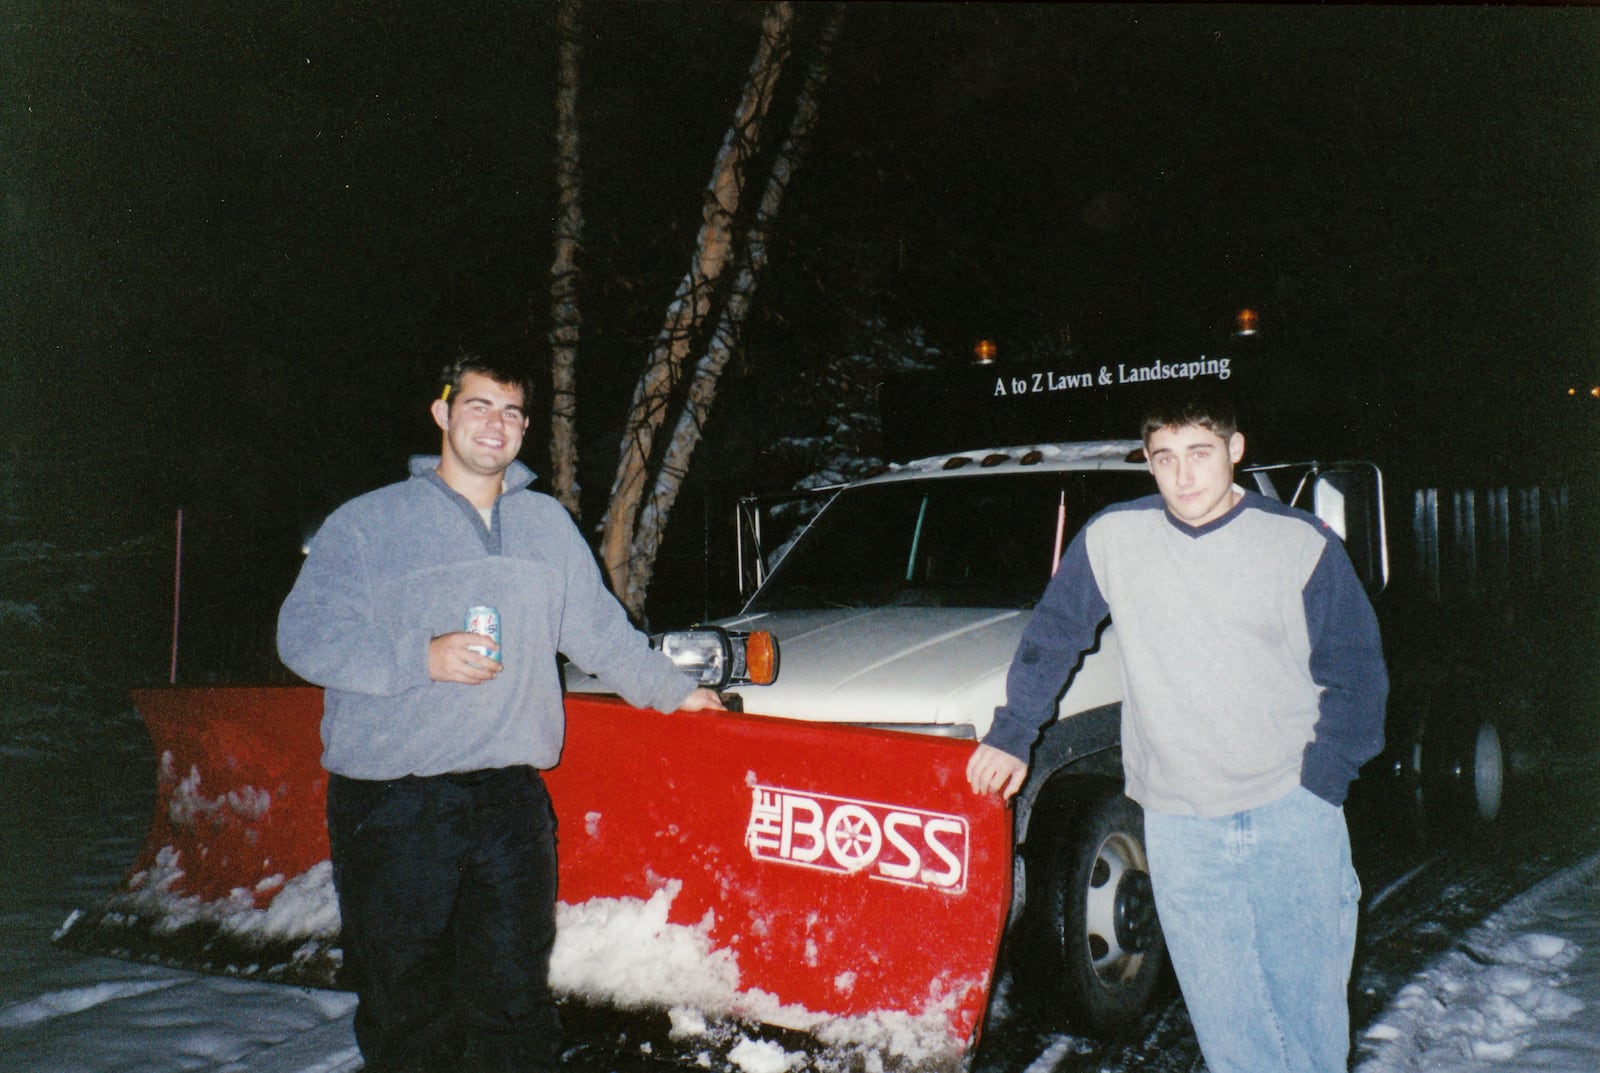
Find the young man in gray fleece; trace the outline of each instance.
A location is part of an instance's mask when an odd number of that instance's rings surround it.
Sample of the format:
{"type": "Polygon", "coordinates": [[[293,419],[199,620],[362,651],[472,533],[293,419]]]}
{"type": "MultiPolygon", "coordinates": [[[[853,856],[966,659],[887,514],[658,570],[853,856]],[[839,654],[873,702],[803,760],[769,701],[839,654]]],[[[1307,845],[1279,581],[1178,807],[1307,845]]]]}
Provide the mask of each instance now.
{"type": "Polygon", "coordinates": [[[1234,485],[1233,470],[1245,448],[1230,408],[1220,403],[1186,402],[1153,411],[1143,425],[1145,450],[1160,493],[1111,507],[1090,519],[1072,543],[1019,643],[1008,677],[1007,700],[967,768],[975,792],[1012,795],[1023,785],[1031,743],[1050,719],[1068,674],[1108,614],[1115,626],[1123,664],[1122,746],[1127,795],[1144,807],[1147,848],[1158,914],[1202,1052],[1211,1073],[1345,1073],[1349,1046],[1347,993],[1360,889],[1353,869],[1342,805],[1360,766],[1380,751],[1388,682],[1374,612],[1338,538],[1316,518],[1234,485]]]}
{"type": "Polygon", "coordinates": [[[444,368],[431,413],[442,434],[441,456],[412,458],[409,478],[342,505],[322,526],[280,614],[277,647],[289,669],[326,689],[322,726],[330,840],[346,964],[360,997],[354,1027],[368,1071],[540,1071],[557,1065],[561,1031],[548,983],[549,958],[555,935],[556,848],[553,812],[539,772],[560,758],[565,727],[557,654],[564,653],[603,678],[631,704],[661,710],[722,708],[718,695],[695,685],[628,623],[568,514],[555,500],[529,490],[533,474],[516,459],[528,424],[522,375],[483,358],[465,356],[444,368]],[[501,620],[501,645],[461,630],[468,607],[497,607],[501,620]]]}

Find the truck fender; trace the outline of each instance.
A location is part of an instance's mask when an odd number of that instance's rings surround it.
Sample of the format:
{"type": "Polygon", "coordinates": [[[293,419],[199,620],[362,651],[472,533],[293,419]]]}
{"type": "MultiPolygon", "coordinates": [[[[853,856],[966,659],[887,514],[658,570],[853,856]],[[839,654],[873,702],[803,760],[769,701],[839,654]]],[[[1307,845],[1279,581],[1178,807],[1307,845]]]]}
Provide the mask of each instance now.
{"type": "MultiPolygon", "coordinates": [[[[1025,844],[1033,815],[1057,774],[1070,766],[1088,774],[1108,775],[1121,780],[1120,739],[1121,703],[1117,702],[1077,713],[1057,720],[1045,730],[1032,753],[1028,778],[1013,803],[1014,844],[1019,847],[1025,844]]],[[[1022,853],[1017,852],[1013,862],[1012,904],[1008,916],[1008,929],[1020,920],[1026,897],[1025,866],[1022,853]]]]}

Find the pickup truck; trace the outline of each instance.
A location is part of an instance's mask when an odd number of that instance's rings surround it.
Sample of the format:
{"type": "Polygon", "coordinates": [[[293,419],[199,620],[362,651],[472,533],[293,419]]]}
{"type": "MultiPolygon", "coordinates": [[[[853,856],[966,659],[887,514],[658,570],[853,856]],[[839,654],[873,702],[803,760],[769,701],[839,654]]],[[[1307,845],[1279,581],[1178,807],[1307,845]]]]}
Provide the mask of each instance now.
{"type": "MultiPolygon", "coordinates": [[[[1137,440],[1095,440],[986,448],[918,458],[837,490],[757,586],[740,612],[711,624],[732,632],[765,631],[779,639],[781,666],[772,685],[730,687],[747,712],[977,741],[1004,699],[1004,680],[1013,651],[1063,546],[1090,515],[1108,504],[1149,493],[1154,487],[1137,440]]],[[[1115,626],[1109,624],[1069,681],[1056,720],[1036,746],[1029,781],[1014,804],[1015,857],[1006,946],[1012,964],[1029,982],[1013,993],[1036,998],[1048,1021],[1106,1036],[1130,1029],[1148,1007],[1167,962],[1149,888],[1140,810],[1121,793],[1119,729],[1121,682],[1115,626]]],[[[1381,471],[1370,463],[1274,464],[1244,466],[1237,477],[1264,495],[1312,510],[1344,537],[1359,572],[1375,595],[1388,576],[1381,471]]],[[[1486,818],[1497,810],[1503,769],[1497,732],[1488,723],[1443,763],[1486,818]]],[[[1424,767],[1439,767],[1408,734],[1403,747],[1374,762],[1370,783],[1419,785],[1424,767]]],[[[749,548],[748,561],[764,562],[760,549],[749,548]]],[[[590,688],[575,674],[568,690],[590,688]]]]}

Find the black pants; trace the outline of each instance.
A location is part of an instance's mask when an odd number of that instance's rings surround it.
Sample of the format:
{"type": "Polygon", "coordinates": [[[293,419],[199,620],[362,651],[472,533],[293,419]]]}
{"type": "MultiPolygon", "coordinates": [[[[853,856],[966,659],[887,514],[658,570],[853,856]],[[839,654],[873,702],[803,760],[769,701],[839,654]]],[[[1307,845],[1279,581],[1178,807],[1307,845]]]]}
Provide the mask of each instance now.
{"type": "Polygon", "coordinates": [[[328,814],[334,878],[341,914],[345,970],[359,995],[354,1030],[369,1073],[406,1073],[441,1070],[469,1073],[522,1073],[552,1068],[561,1048],[561,1028],[547,978],[554,937],[557,872],[555,821],[545,786],[534,768],[515,768],[378,782],[330,776],[328,814]]]}

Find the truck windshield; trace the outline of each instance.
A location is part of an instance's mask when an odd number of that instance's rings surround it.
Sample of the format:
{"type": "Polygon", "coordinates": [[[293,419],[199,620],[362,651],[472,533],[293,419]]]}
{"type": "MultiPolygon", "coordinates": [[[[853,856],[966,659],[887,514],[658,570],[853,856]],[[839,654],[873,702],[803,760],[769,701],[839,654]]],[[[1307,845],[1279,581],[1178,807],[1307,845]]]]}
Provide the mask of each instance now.
{"type": "Polygon", "coordinates": [[[1029,608],[1039,599],[1051,574],[1059,509],[1065,496],[1064,546],[1092,513],[1111,503],[1154,492],[1150,476],[1134,471],[1002,475],[979,472],[972,475],[867,485],[842,491],[817,517],[746,607],[749,612],[847,607],[917,606],[1029,608]]]}

